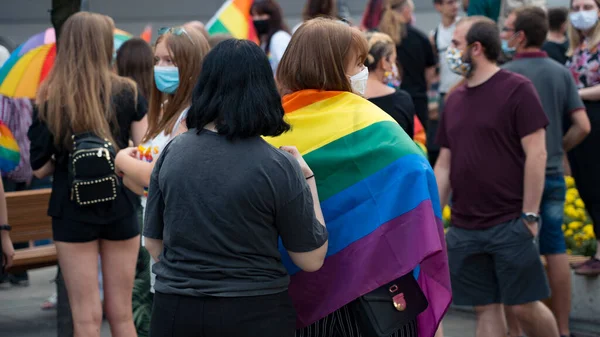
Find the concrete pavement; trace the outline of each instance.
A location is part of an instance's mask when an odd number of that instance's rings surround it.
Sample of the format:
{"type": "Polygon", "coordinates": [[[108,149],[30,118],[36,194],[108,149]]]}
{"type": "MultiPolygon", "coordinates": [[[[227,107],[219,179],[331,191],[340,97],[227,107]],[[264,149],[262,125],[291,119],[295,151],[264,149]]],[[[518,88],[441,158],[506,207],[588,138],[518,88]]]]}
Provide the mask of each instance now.
{"type": "MultiPolygon", "coordinates": [[[[7,289],[0,289],[0,336],[5,337],[56,337],[56,310],[42,311],[40,307],[41,303],[55,291],[55,284],[52,282],[56,273],[56,267],[50,267],[29,272],[30,287],[14,287],[7,289]]],[[[474,337],[475,325],[474,315],[468,313],[452,311],[447,316],[444,322],[446,337],[474,337]]],[[[101,337],[111,337],[107,322],[105,321],[102,328],[101,337]]]]}

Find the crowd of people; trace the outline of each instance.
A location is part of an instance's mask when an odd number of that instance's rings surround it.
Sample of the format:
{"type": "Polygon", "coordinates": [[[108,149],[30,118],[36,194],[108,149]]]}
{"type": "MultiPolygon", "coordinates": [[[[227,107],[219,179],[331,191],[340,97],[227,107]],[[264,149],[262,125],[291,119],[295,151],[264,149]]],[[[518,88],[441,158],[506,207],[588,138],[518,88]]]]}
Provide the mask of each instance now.
{"type": "MultiPolygon", "coordinates": [[[[301,23],[290,29],[276,0],[259,0],[250,9],[259,44],[222,34],[210,36],[200,21],[161,29],[153,45],[134,37],[113,54],[113,19],[86,11],[72,15],[63,27],[54,67],[39,89],[31,110],[27,149],[31,172],[24,185],[51,183],[52,191],[48,209],[60,267],[66,284],[76,337],[98,336],[104,314],[114,336],[356,336],[443,337],[441,321],[449,305],[450,284],[453,304],[475,307],[478,337],[570,337],[571,267],[578,275],[600,276],[600,250],[585,263],[570,267],[562,228],[566,188],[563,176],[572,174],[600,241],[600,162],[592,152],[600,136],[600,72],[600,0],[571,0],[571,8],[546,8],[538,1],[461,1],[469,16],[461,18],[459,0],[432,0],[441,21],[428,35],[416,28],[413,0],[369,0],[359,28],[352,25],[334,0],[307,0],[301,23]],[[445,235],[438,215],[446,204],[452,207],[452,226],[445,235]],[[335,278],[348,268],[355,270],[349,280],[335,278]],[[402,218],[400,207],[419,215],[402,218]],[[552,294],[552,306],[541,303],[552,294]],[[133,320],[135,312],[149,319],[133,320]],[[391,247],[384,254],[374,247],[391,247]],[[378,308],[381,298],[390,305],[378,308]],[[547,271],[539,257],[546,256],[547,271]]],[[[10,267],[14,253],[4,194],[0,196],[0,229],[4,268],[10,267]]],[[[11,275],[4,280],[18,285],[26,276],[11,275]]],[[[1,191],[14,189],[8,176],[1,191]]]]}

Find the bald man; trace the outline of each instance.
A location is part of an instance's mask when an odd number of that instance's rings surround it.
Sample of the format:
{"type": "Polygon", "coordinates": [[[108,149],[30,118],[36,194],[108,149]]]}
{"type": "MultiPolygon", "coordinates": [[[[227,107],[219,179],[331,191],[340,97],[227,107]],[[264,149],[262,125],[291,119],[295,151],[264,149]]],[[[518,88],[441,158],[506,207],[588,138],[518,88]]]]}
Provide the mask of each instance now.
{"type": "Polygon", "coordinates": [[[201,32],[204,37],[208,40],[209,36],[208,32],[206,29],[204,24],[200,21],[191,21],[184,24],[184,28],[191,29],[195,29],[201,32]]]}

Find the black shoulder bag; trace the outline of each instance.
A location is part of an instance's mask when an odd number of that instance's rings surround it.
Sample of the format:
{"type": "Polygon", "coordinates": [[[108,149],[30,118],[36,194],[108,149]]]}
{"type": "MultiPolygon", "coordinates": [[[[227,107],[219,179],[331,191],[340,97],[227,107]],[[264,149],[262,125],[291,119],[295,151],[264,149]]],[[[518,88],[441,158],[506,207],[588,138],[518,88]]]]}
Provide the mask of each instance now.
{"type": "Polygon", "coordinates": [[[115,172],[115,163],[116,151],[111,142],[107,139],[103,139],[92,133],[87,132],[73,135],[73,149],[69,156],[69,161],[68,166],[71,185],[71,199],[81,206],[85,206],[114,201],[117,197],[117,188],[119,184],[119,180],[115,172]]]}
{"type": "Polygon", "coordinates": [[[357,299],[352,306],[354,310],[359,326],[364,337],[388,337],[408,324],[416,320],[418,315],[428,308],[428,302],[420,287],[411,272],[394,281],[387,284],[357,299]]]}

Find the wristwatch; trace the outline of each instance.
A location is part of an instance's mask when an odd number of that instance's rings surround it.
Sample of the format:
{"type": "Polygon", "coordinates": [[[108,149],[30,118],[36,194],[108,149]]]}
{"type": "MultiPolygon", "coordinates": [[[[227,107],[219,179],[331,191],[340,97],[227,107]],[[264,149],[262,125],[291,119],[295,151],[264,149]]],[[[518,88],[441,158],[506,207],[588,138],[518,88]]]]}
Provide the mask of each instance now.
{"type": "Polygon", "coordinates": [[[525,222],[530,223],[539,223],[540,221],[540,215],[536,213],[526,212],[528,213],[523,213],[521,217],[523,218],[525,222]]]}
{"type": "Polygon", "coordinates": [[[2,224],[4,225],[0,225],[0,230],[10,231],[12,228],[11,226],[7,224],[2,224]]]}

